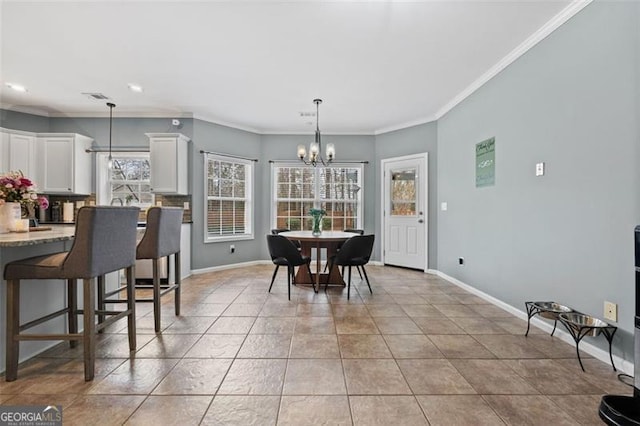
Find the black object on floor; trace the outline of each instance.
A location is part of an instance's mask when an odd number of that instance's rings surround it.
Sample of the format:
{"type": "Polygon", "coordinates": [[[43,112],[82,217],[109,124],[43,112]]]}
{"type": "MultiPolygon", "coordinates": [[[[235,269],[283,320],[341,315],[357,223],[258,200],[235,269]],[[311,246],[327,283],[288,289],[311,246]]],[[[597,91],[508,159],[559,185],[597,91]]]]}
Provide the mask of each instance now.
{"type": "Polygon", "coordinates": [[[606,395],[602,397],[599,409],[599,416],[607,425],[624,426],[640,426],[640,398],[627,396],[613,395],[606,395]]]}

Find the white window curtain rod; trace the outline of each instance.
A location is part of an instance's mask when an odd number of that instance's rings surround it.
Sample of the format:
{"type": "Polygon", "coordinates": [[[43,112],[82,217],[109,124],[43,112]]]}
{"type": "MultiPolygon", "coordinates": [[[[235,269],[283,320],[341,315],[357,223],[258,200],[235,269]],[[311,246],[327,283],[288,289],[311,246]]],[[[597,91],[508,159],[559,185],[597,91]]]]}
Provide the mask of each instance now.
{"type": "Polygon", "coordinates": [[[260,161],[259,160],[254,158],[251,158],[240,156],[230,154],[215,152],[200,150],[201,155],[202,154],[206,154],[217,155],[232,158],[246,160],[256,162],[260,161]]]}
{"type": "MultiPolygon", "coordinates": [[[[342,164],[369,164],[369,161],[363,160],[342,160],[338,161],[336,160],[331,164],[326,167],[338,167],[342,164]]],[[[269,160],[269,163],[275,163],[296,164],[301,165],[301,168],[305,166],[298,160],[286,159],[288,160],[269,160]]]]}
{"type": "MultiPolygon", "coordinates": [[[[120,146],[116,147],[112,147],[111,152],[149,152],[149,147],[139,146],[141,147],[127,146],[120,146]]],[[[105,152],[109,152],[109,147],[91,147],[93,148],[86,149],[85,152],[90,153],[97,152],[95,153],[105,152]]]]}

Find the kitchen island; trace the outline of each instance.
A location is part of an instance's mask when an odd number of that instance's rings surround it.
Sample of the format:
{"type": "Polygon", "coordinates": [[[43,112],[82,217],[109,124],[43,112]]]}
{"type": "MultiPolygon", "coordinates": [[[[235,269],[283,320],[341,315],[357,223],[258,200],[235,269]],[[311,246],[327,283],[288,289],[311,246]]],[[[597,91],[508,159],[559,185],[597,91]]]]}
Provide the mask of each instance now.
{"type": "MultiPolygon", "coordinates": [[[[67,251],[71,248],[75,232],[75,225],[53,225],[51,230],[22,233],[10,233],[0,234],[0,270],[3,275],[5,265],[9,262],[34,256],[44,255],[63,251],[67,251]]],[[[21,324],[66,307],[66,283],[61,280],[24,280],[21,286],[21,324]]],[[[0,371],[5,371],[6,331],[6,282],[2,279],[0,287],[0,371]]],[[[46,349],[59,343],[59,341],[28,341],[20,343],[20,361],[27,359],[46,349]]],[[[66,317],[60,316],[31,329],[35,333],[59,333],[66,328],[66,317]]]]}

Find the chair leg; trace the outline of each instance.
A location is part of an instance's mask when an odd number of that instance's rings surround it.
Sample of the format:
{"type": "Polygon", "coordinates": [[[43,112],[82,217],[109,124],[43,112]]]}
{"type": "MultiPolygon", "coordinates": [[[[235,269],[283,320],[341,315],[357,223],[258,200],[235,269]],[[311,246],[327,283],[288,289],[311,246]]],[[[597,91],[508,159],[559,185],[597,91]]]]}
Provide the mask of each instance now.
{"type": "Polygon", "coordinates": [[[291,266],[287,266],[288,269],[287,274],[288,295],[289,302],[291,299],[291,271],[292,267],[291,266]]]}
{"type": "MultiPolygon", "coordinates": [[[[77,302],[77,280],[73,279],[69,279],[67,282],[67,305],[69,310],[68,315],[68,330],[70,334],[74,334],[78,333],[77,302]]],[[[77,340],[70,340],[69,344],[71,348],[75,348],[77,345],[77,340]]]]}
{"type": "MultiPolygon", "coordinates": [[[[309,276],[312,277],[313,275],[310,268],[310,263],[306,263],[306,266],[308,270],[309,276]]],[[[317,293],[318,293],[319,289],[316,289],[315,284],[314,282],[313,286],[314,292],[317,293]]]]}
{"type": "Polygon", "coordinates": [[[363,276],[360,268],[361,268],[358,264],[356,267],[359,274],[361,281],[363,278],[363,276]]]}
{"type": "Polygon", "coordinates": [[[333,264],[334,263],[329,260],[328,259],[327,263],[329,266],[329,273],[327,276],[325,283],[325,292],[327,291],[329,280],[329,278],[331,274],[331,272],[334,266],[333,264]]]}
{"type": "Polygon", "coordinates": [[[272,278],[270,286],[268,292],[270,293],[275,279],[279,268],[279,265],[276,265],[276,267],[272,276],[272,278]]]}
{"type": "Polygon", "coordinates": [[[159,268],[158,259],[152,259],[153,277],[153,290],[154,324],[154,329],[156,333],[161,332],[161,316],[160,289],[159,268]]]}
{"type": "Polygon", "coordinates": [[[364,265],[361,265],[361,268],[365,278],[371,294],[373,294],[372,291],[366,271],[364,265]]]}
{"type": "Polygon", "coordinates": [[[127,302],[127,307],[130,312],[127,318],[128,328],[128,335],[130,351],[134,351],[137,345],[136,338],[136,316],[135,283],[134,265],[126,269],[127,302]]]}
{"type": "Polygon", "coordinates": [[[83,279],[83,291],[84,295],[83,304],[83,319],[84,325],[83,336],[84,358],[84,367],[85,381],[91,381],[94,377],[95,355],[96,336],[95,329],[95,311],[94,307],[95,299],[95,290],[92,279],[83,279]]]}
{"type": "MultiPolygon", "coordinates": [[[[105,310],[105,301],[104,303],[105,295],[105,275],[101,275],[97,277],[97,308],[100,312],[105,310]]],[[[105,315],[98,312],[97,318],[98,316],[98,324],[103,323],[105,319],[105,315]]],[[[103,333],[104,329],[100,329],[97,333],[103,333]]]]}
{"type": "Polygon", "coordinates": [[[350,299],[350,295],[351,277],[352,267],[350,266],[349,265],[348,274],[348,300],[350,299]]]}
{"type": "Polygon", "coordinates": [[[19,313],[20,305],[19,301],[20,295],[19,286],[20,280],[7,280],[7,291],[6,295],[7,299],[6,306],[7,310],[6,349],[6,365],[5,380],[8,382],[16,380],[17,376],[19,352],[19,341],[16,339],[19,333],[20,311],[19,313]]]}
{"type": "Polygon", "coordinates": [[[180,316],[181,292],[181,265],[180,252],[176,252],[174,255],[175,271],[174,273],[175,277],[175,285],[176,285],[174,298],[175,302],[175,312],[176,316],[180,316]]]}

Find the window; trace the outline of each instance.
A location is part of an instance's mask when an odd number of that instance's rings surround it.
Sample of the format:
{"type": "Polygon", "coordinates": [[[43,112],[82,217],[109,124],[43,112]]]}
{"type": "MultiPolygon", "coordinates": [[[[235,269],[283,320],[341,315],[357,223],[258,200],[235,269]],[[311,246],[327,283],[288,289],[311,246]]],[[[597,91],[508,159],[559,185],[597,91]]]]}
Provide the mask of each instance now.
{"type": "Polygon", "coordinates": [[[98,195],[98,204],[132,205],[144,208],[154,205],[154,195],[151,191],[150,182],[150,165],[148,152],[112,152],[113,166],[110,170],[107,165],[108,153],[101,153],[97,155],[98,172],[97,179],[98,195]]]}
{"type": "Polygon", "coordinates": [[[277,228],[287,228],[293,230],[311,230],[311,220],[308,211],[315,206],[323,209],[328,213],[323,220],[323,230],[339,230],[362,227],[362,177],[363,169],[361,165],[353,166],[345,166],[335,165],[328,167],[312,167],[279,165],[275,164],[272,169],[274,201],[272,215],[272,227],[277,228]]]}
{"type": "Polygon", "coordinates": [[[205,230],[205,242],[211,242],[228,240],[249,239],[253,238],[253,198],[252,187],[253,161],[211,154],[205,154],[205,171],[206,205],[205,218],[206,223],[205,230]]]}

